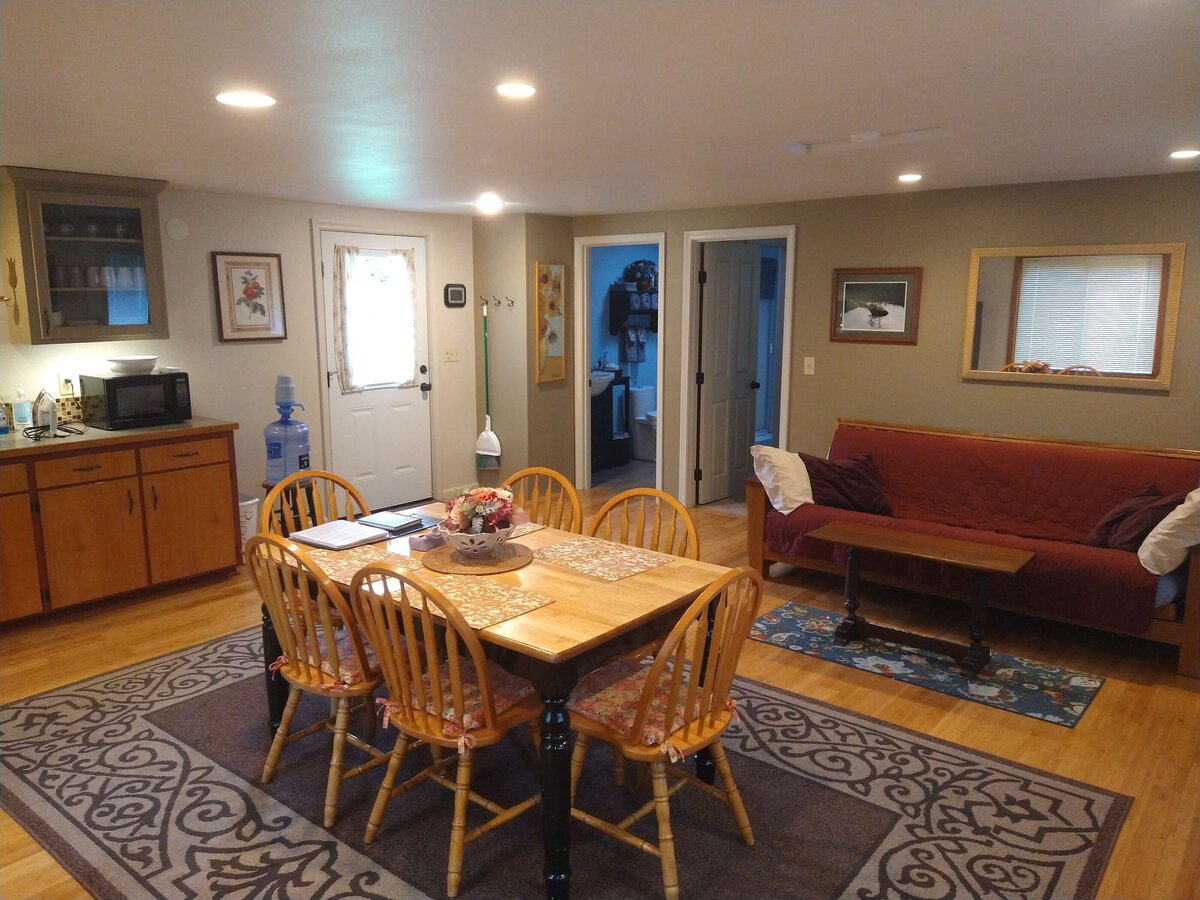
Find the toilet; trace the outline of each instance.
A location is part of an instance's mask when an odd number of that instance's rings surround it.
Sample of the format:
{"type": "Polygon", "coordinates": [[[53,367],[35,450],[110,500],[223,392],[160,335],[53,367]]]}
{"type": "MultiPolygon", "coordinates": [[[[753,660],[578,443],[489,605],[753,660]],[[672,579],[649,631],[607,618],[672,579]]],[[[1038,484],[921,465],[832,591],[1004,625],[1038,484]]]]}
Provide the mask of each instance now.
{"type": "Polygon", "coordinates": [[[654,386],[633,387],[630,392],[630,415],[632,419],[631,438],[631,458],[644,461],[655,461],[656,457],[657,427],[656,390],[654,386]]]}

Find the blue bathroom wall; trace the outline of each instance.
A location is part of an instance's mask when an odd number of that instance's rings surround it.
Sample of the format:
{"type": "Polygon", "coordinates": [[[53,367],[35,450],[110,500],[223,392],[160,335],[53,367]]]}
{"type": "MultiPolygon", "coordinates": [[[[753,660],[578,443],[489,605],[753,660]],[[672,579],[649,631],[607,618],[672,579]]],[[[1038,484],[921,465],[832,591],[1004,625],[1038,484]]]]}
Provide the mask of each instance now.
{"type": "Polygon", "coordinates": [[[623,281],[624,268],[634,260],[649,259],[659,264],[657,244],[633,244],[629,245],[594,246],[589,248],[590,347],[589,364],[593,368],[601,357],[606,354],[608,362],[620,364],[623,373],[629,375],[634,386],[652,386],[656,384],[658,352],[658,335],[647,331],[645,361],[637,363],[622,363],[619,350],[619,336],[609,334],[607,295],[612,282],[623,281]]]}

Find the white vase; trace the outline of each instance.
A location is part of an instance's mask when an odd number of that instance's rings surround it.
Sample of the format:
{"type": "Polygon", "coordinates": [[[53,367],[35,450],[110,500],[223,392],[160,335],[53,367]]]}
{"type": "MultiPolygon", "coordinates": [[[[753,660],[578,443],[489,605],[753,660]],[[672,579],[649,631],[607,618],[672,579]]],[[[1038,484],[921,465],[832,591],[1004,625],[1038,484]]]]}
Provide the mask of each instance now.
{"type": "Polygon", "coordinates": [[[455,532],[449,531],[443,526],[439,526],[439,530],[444,536],[447,542],[458,552],[471,557],[484,557],[493,555],[498,551],[504,542],[508,540],[515,527],[511,525],[493,532],[476,533],[460,531],[455,532]]]}

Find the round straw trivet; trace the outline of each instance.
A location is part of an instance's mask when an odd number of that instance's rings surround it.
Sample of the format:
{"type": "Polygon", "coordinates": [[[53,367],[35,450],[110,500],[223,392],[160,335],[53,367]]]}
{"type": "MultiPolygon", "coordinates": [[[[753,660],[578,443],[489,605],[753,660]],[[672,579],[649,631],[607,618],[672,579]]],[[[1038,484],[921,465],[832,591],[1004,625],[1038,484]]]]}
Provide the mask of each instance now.
{"type": "Polygon", "coordinates": [[[482,557],[476,557],[458,552],[453,546],[447,544],[426,552],[421,558],[421,563],[430,570],[445,574],[482,575],[495,574],[519,569],[533,561],[533,553],[529,547],[519,544],[506,542],[502,544],[496,553],[482,557]]]}

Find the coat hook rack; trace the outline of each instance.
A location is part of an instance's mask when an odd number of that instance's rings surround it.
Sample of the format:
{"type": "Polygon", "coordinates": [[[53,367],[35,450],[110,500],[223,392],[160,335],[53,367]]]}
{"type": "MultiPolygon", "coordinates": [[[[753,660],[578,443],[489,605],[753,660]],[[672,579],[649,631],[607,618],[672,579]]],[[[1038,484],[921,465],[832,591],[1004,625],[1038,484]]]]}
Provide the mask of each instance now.
{"type": "Polygon", "coordinates": [[[505,298],[508,308],[512,309],[515,305],[515,301],[506,295],[505,298]]]}
{"type": "Polygon", "coordinates": [[[501,302],[494,294],[492,298],[493,305],[499,309],[501,302]]]}

